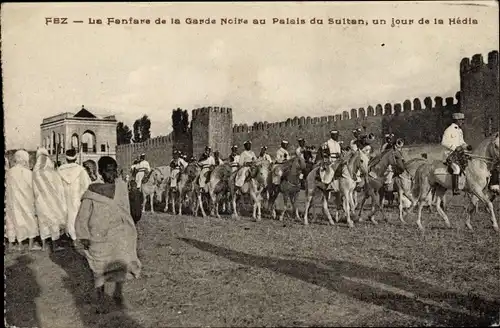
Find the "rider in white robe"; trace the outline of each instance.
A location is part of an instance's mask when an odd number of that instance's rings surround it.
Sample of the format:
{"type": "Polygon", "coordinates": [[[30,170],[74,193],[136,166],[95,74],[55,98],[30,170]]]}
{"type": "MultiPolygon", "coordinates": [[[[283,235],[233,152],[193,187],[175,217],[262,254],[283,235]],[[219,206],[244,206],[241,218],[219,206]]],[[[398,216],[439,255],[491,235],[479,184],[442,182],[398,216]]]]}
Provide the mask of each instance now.
{"type": "Polygon", "coordinates": [[[171,169],[170,182],[170,187],[172,188],[176,188],[177,186],[177,179],[179,174],[181,170],[185,169],[188,165],[188,164],[181,156],[180,158],[180,154],[178,151],[174,151],[173,156],[175,157],[171,160],[170,165],[171,169]]]}
{"type": "Polygon", "coordinates": [[[251,141],[246,141],[244,144],[245,149],[241,154],[239,160],[239,164],[240,168],[236,175],[235,184],[238,187],[242,187],[246,180],[247,176],[246,177],[246,172],[248,172],[248,164],[249,164],[253,163],[256,159],[257,158],[255,154],[251,149],[252,144],[251,141]]]}
{"type": "Polygon", "coordinates": [[[204,188],[206,184],[207,175],[209,171],[212,166],[215,166],[215,162],[214,158],[211,153],[212,149],[208,146],[206,146],[205,151],[201,156],[199,161],[199,165],[200,165],[202,169],[201,168],[199,179],[199,184],[200,188],[204,188]]]}
{"type": "Polygon", "coordinates": [[[231,149],[231,154],[229,157],[229,161],[232,171],[232,172],[236,172],[238,170],[239,166],[240,155],[237,153],[238,149],[238,146],[234,145],[233,145],[231,149]]]}
{"type": "Polygon", "coordinates": [[[145,158],[145,154],[141,154],[140,158],[140,162],[137,164],[135,168],[137,172],[136,175],[135,179],[137,184],[137,188],[141,190],[142,181],[145,176],[151,171],[151,168],[149,163],[145,158]]]}

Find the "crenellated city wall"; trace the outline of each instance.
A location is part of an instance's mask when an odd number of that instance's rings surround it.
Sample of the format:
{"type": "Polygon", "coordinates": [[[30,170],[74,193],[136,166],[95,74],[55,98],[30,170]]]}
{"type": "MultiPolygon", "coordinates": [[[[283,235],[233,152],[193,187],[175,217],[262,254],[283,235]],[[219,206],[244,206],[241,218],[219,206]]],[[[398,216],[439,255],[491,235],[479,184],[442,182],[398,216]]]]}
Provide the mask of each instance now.
{"type": "Polygon", "coordinates": [[[173,156],[171,156],[174,144],[172,132],[166,136],[161,136],[153,138],[141,143],[136,143],[117,146],[116,157],[119,166],[126,171],[130,168],[134,160],[139,157],[143,153],[145,153],[149,162],[152,167],[167,165],[173,156]]]}
{"type": "Polygon", "coordinates": [[[233,137],[234,143],[240,145],[247,140],[252,140],[253,149],[258,150],[264,145],[268,146],[268,150],[272,155],[279,147],[282,139],[288,140],[293,149],[297,145],[297,138],[304,138],[307,144],[319,146],[328,139],[330,130],[339,130],[340,139],[347,143],[352,139],[352,129],[366,127],[367,132],[373,133],[377,139],[374,146],[379,147],[383,139],[383,135],[387,133],[393,133],[397,136],[404,138],[406,144],[436,143],[440,141],[442,132],[451,121],[451,114],[460,110],[460,94],[457,93],[456,98],[450,97],[445,98],[439,97],[426,97],[423,102],[419,99],[407,100],[401,103],[392,104],[388,103],[360,108],[354,108],[348,111],[344,110],[341,114],[317,117],[298,117],[290,118],[285,121],[272,123],[264,122],[257,122],[252,125],[240,124],[233,126],[233,137]]]}
{"type": "MultiPolygon", "coordinates": [[[[443,131],[451,122],[451,114],[460,111],[466,115],[466,126],[464,130],[464,137],[470,144],[475,145],[485,137],[499,131],[499,120],[500,112],[498,51],[493,51],[488,54],[488,63],[484,62],[482,55],[476,54],[470,59],[465,57],[460,63],[460,91],[453,97],[426,97],[422,100],[418,98],[405,100],[394,104],[388,103],[346,110],[339,114],[319,117],[295,117],[279,122],[256,122],[250,125],[244,124],[233,125],[231,108],[205,107],[192,110],[191,133],[191,140],[183,140],[182,143],[191,142],[194,157],[199,156],[206,145],[210,145],[213,149],[221,152],[222,157],[228,157],[230,145],[235,144],[241,148],[246,139],[252,141],[254,151],[258,152],[263,145],[268,146],[268,152],[274,155],[280,145],[281,140],[285,139],[290,142],[290,150],[296,149],[298,137],[306,138],[306,144],[318,146],[329,138],[329,131],[334,129],[339,131],[341,140],[347,143],[352,139],[352,130],[359,127],[364,127],[376,136],[375,147],[379,147],[383,141],[383,134],[392,133],[404,140],[412,154],[418,154],[420,150],[425,151],[440,143],[443,131]]],[[[137,144],[121,145],[117,147],[117,160],[121,167],[128,168],[136,157],[144,152],[152,166],[167,165],[171,159],[172,151],[180,141],[175,141],[172,134],[137,144]]]]}

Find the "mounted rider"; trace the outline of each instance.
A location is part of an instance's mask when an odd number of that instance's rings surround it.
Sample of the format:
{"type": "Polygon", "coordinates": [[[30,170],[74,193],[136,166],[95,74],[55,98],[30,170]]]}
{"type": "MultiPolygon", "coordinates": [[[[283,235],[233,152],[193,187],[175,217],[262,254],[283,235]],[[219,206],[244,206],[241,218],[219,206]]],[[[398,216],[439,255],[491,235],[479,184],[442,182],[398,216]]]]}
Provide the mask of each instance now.
{"type": "Polygon", "coordinates": [[[136,158],[133,162],[130,168],[130,172],[131,176],[135,178],[137,171],[136,173],[137,165],[139,162],[139,158],[136,158]]]}
{"type": "Polygon", "coordinates": [[[213,154],[215,165],[218,166],[224,164],[224,161],[220,158],[220,154],[219,151],[215,151],[213,154]]]}
{"type": "Polygon", "coordinates": [[[170,179],[170,185],[172,188],[176,188],[177,184],[177,179],[180,172],[185,169],[188,165],[188,164],[181,156],[181,155],[180,151],[175,150],[173,153],[173,158],[170,163],[171,172],[170,179]]]}
{"type": "Polygon", "coordinates": [[[296,156],[300,157],[304,157],[304,153],[306,149],[306,143],[304,138],[298,138],[298,141],[297,139],[299,146],[296,150],[295,152],[296,156]]]}
{"type": "Polygon", "coordinates": [[[199,187],[203,189],[205,186],[208,179],[208,174],[212,167],[216,165],[215,160],[211,153],[212,151],[211,147],[210,146],[206,146],[204,152],[200,157],[198,163],[201,167],[201,170],[199,178],[199,187]]]}
{"type": "Polygon", "coordinates": [[[150,164],[149,163],[146,159],[146,155],[144,153],[140,155],[139,163],[136,166],[136,171],[135,180],[137,184],[137,188],[141,190],[142,180],[143,178],[148,175],[151,170],[150,164]]]}
{"type": "Polygon", "coordinates": [[[261,159],[269,161],[271,163],[273,163],[273,161],[271,157],[267,152],[268,147],[266,146],[262,146],[261,149],[258,159],[261,159]]]}
{"type": "Polygon", "coordinates": [[[243,144],[245,149],[241,154],[239,158],[239,165],[240,167],[236,175],[235,182],[236,186],[238,187],[242,187],[245,182],[250,176],[245,176],[246,171],[247,173],[248,168],[256,159],[257,158],[255,154],[251,149],[252,144],[251,141],[247,141],[243,144]]]}
{"type": "Polygon", "coordinates": [[[285,162],[286,160],[290,159],[290,156],[287,150],[289,142],[285,140],[282,140],[281,145],[276,154],[276,162],[277,164],[281,164],[285,162]]]}
{"type": "Polygon", "coordinates": [[[357,149],[358,149],[364,152],[368,155],[369,155],[372,149],[371,144],[375,141],[375,137],[373,133],[366,134],[366,129],[364,126],[365,132],[360,133],[357,142],[356,140],[357,149]]]}
{"type": "Polygon", "coordinates": [[[233,145],[231,148],[231,153],[229,157],[229,162],[233,172],[237,171],[239,166],[239,162],[240,156],[237,152],[238,152],[238,147],[237,145],[233,145]]]}
{"type": "Polygon", "coordinates": [[[452,189],[453,195],[459,195],[460,193],[458,189],[459,176],[467,164],[466,150],[469,151],[473,148],[464,141],[462,127],[464,123],[465,117],[463,113],[458,112],[452,114],[453,122],[444,132],[442,139],[441,145],[446,148],[445,154],[446,158],[445,161],[452,173],[452,189]]]}
{"type": "Polygon", "coordinates": [[[239,161],[239,166],[242,167],[246,165],[246,164],[250,164],[254,162],[256,160],[256,156],[254,152],[251,149],[252,144],[251,141],[246,141],[244,144],[244,148],[245,150],[240,154],[239,161]]]}
{"type": "Polygon", "coordinates": [[[392,134],[385,134],[385,142],[381,147],[380,152],[384,152],[387,149],[391,147],[392,147],[393,143],[394,134],[390,133],[392,134]]]}
{"type": "Polygon", "coordinates": [[[327,146],[329,151],[329,155],[330,163],[335,163],[340,158],[341,154],[341,148],[338,138],[339,140],[339,132],[336,130],[331,130],[330,133],[330,138],[326,143],[327,146]]]}
{"type": "Polygon", "coordinates": [[[361,128],[357,128],[352,131],[352,133],[354,137],[355,138],[351,140],[349,145],[351,150],[354,151],[358,150],[358,144],[360,137],[362,133],[362,129],[361,128]]]}

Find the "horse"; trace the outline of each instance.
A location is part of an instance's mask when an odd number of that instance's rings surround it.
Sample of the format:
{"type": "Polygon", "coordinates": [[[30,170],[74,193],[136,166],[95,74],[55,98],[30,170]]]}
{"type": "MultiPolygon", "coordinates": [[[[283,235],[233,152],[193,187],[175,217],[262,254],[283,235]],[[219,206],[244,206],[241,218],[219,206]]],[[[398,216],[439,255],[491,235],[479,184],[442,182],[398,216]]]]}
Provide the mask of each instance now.
{"type": "Polygon", "coordinates": [[[182,171],[178,170],[173,177],[173,169],[169,166],[164,166],[164,178],[159,188],[160,193],[157,193],[158,202],[161,202],[162,198],[162,193],[165,192],[165,203],[164,212],[167,213],[170,200],[172,200],[172,213],[175,214],[175,206],[174,197],[172,194],[177,192],[177,186],[179,178],[181,172],[182,171]]]}
{"type": "Polygon", "coordinates": [[[374,217],[381,210],[383,218],[387,221],[383,207],[380,201],[380,196],[379,194],[383,188],[384,173],[386,172],[388,165],[390,165],[398,172],[404,170],[404,161],[402,153],[399,149],[390,147],[369,160],[368,168],[368,175],[365,175],[363,189],[363,197],[358,215],[360,217],[359,221],[362,221],[361,216],[362,211],[367,198],[370,197],[372,204],[375,204],[372,209],[369,215],[369,218],[372,223],[377,224],[374,217]]]}
{"type": "MultiPolygon", "coordinates": [[[[470,221],[470,217],[477,209],[477,203],[480,201],[486,205],[490,214],[490,218],[494,230],[499,233],[499,229],[494,210],[490,197],[485,191],[489,183],[492,167],[500,162],[499,137],[499,132],[483,140],[468,156],[467,166],[462,171],[459,181],[459,187],[464,190],[469,197],[469,204],[466,213],[466,225],[468,229],[473,230],[470,221]]],[[[422,166],[416,172],[416,180],[415,192],[417,196],[417,200],[416,204],[412,204],[411,210],[418,204],[418,213],[417,224],[420,230],[424,230],[421,221],[421,212],[425,201],[429,199],[433,191],[435,194],[435,204],[437,211],[444,221],[447,227],[451,227],[450,221],[441,206],[442,200],[447,190],[451,189],[451,176],[445,163],[441,161],[436,161],[422,166]]]]}
{"type": "Polygon", "coordinates": [[[253,204],[253,213],[252,217],[258,222],[261,221],[262,191],[268,186],[271,163],[267,160],[263,159],[259,159],[247,166],[244,166],[237,171],[232,173],[229,182],[229,187],[231,192],[233,213],[232,215],[235,219],[239,217],[236,205],[236,201],[238,194],[238,192],[242,194],[248,194],[251,196],[253,204]]]}
{"type": "Polygon", "coordinates": [[[153,203],[154,199],[154,195],[158,190],[161,183],[163,179],[163,175],[160,169],[154,167],[149,173],[149,174],[142,179],[141,190],[143,197],[142,212],[145,212],[145,207],[147,196],[150,196],[150,213],[154,213],[153,203]]]}
{"type": "MultiPolygon", "coordinates": [[[[211,171],[209,181],[206,185],[206,188],[210,197],[213,206],[212,209],[212,213],[218,218],[220,218],[219,207],[219,201],[218,196],[222,196],[224,203],[227,200],[225,196],[230,192],[229,187],[229,181],[231,177],[232,173],[232,168],[229,163],[225,163],[217,166],[211,171]]],[[[202,214],[204,218],[206,215],[202,204],[201,197],[201,193],[199,193],[198,198],[198,203],[201,208],[202,214]]]]}
{"type": "Polygon", "coordinates": [[[343,198],[343,208],[347,216],[347,220],[349,227],[353,227],[353,223],[350,216],[351,212],[355,210],[354,195],[354,191],[357,185],[356,181],[358,169],[364,175],[368,173],[368,164],[369,160],[367,155],[363,152],[359,151],[351,151],[353,152],[344,153],[343,156],[334,163],[329,165],[325,169],[325,173],[321,181],[317,180],[317,172],[320,168],[319,166],[315,168],[308,174],[306,194],[307,199],[304,216],[304,225],[308,225],[308,213],[311,205],[315,190],[319,190],[322,192],[323,208],[323,212],[328,219],[331,226],[335,224],[328,209],[328,201],[332,190],[336,195],[335,199],[337,203],[336,210],[336,215],[335,222],[339,221],[338,209],[343,198]]]}
{"type": "MultiPolygon", "coordinates": [[[[185,169],[180,172],[177,187],[177,197],[179,205],[178,208],[178,215],[182,215],[182,207],[188,193],[191,193],[192,199],[195,203],[191,205],[196,205],[195,198],[197,191],[197,181],[201,171],[201,169],[197,162],[192,162],[187,165],[185,169]]],[[[172,201],[172,206],[175,214],[175,201],[173,196],[172,201]]],[[[192,215],[197,215],[197,208],[193,206],[192,209],[194,214],[192,215]]]]}
{"type": "Polygon", "coordinates": [[[307,163],[303,156],[295,156],[284,162],[279,164],[275,164],[272,169],[268,184],[269,196],[268,206],[272,213],[272,219],[276,218],[275,202],[280,192],[283,195],[284,207],[279,219],[281,221],[283,220],[284,216],[288,209],[288,200],[290,200],[295,217],[300,220],[298,209],[295,204],[297,196],[301,189],[300,174],[307,169],[307,163]]]}

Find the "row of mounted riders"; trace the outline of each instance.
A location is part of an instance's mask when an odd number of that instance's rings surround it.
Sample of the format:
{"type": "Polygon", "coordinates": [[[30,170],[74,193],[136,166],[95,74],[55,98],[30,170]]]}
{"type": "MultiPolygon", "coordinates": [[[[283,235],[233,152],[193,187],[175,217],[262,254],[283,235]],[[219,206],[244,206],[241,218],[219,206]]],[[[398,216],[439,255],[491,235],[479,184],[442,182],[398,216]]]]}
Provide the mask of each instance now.
{"type": "MultiPolygon", "coordinates": [[[[355,151],[343,151],[339,159],[332,161],[328,153],[323,151],[314,154],[307,148],[301,156],[297,156],[279,164],[273,164],[266,160],[258,159],[235,170],[228,163],[209,168],[205,179],[200,180],[201,168],[196,161],[190,163],[176,175],[175,184],[171,184],[169,172],[155,180],[157,200],[161,201],[162,195],[165,190],[165,212],[169,204],[168,200],[172,194],[172,207],[175,214],[175,198],[180,199],[178,214],[182,214],[182,203],[191,197],[192,212],[195,216],[201,208],[202,216],[206,215],[204,209],[206,205],[212,207],[211,213],[219,218],[219,202],[224,209],[232,208],[233,216],[237,217],[236,200],[241,194],[249,194],[253,204],[253,217],[259,221],[261,217],[261,202],[266,199],[274,219],[276,215],[274,204],[279,193],[283,195],[284,207],[279,220],[283,220],[290,200],[296,218],[300,219],[295,203],[296,198],[300,190],[305,190],[307,201],[304,217],[304,224],[308,225],[308,213],[314,194],[319,191],[322,195],[324,213],[334,225],[327,203],[331,195],[335,196],[337,202],[335,218],[338,222],[338,210],[342,206],[347,218],[348,226],[354,226],[350,216],[358,204],[354,195],[356,191],[361,191],[363,196],[358,216],[360,217],[363,206],[367,198],[372,198],[372,210],[369,215],[370,220],[375,224],[374,215],[380,211],[385,218],[380,194],[384,187],[384,174],[390,164],[394,171],[394,186],[399,196],[400,220],[404,223],[404,217],[419,203],[418,225],[422,230],[421,219],[421,207],[435,201],[438,212],[449,226],[449,222],[441,207],[446,190],[451,189],[448,181],[440,181],[450,177],[446,162],[430,163],[424,158],[415,158],[405,163],[401,150],[397,147],[390,147],[383,152],[370,158],[366,148],[355,151]],[[417,171],[426,172],[428,181],[430,173],[441,167],[445,168],[445,178],[434,173],[428,186],[418,186],[421,190],[414,195],[417,171]],[[358,179],[358,171],[363,179],[358,179]]],[[[471,169],[467,164],[476,160],[485,162],[489,167],[488,175],[498,164],[498,155],[492,147],[478,147],[482,151],[475,158],[463,153],[453,155],[460,156],[458,161],[468,181],[469,194],[474,205],[481,199],[491,209],[493,226],[498,230],[490,199],[482,193],[485,186],[477,187],[468,174],[477,174],[475,166],[471,169]]],[[[154,172],[150,172],[143,181],[147,184],[154,172]]],[[[152,171],[162,172],[161,168],[156,168],[152,171]]],[[[468,215],[467,226],[471,227],[468,215]]]]}

